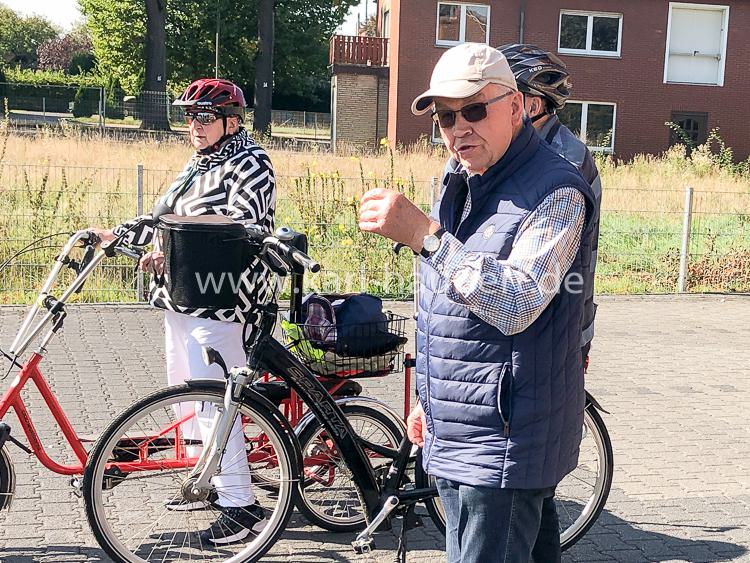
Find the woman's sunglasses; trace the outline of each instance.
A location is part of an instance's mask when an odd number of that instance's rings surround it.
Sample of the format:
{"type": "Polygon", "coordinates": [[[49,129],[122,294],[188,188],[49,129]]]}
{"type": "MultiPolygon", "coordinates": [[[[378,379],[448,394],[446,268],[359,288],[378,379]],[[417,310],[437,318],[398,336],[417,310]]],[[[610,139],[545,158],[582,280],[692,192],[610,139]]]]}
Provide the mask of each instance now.
{"type": "Polygon", "coordinates": [[[434,111],[431,115],[441,128],[449,129],[455,126],[456,116],[459,112],[466,121],[472,123],[480,121],[487,117],[487,106],[492,103],[499,101],[514,93],[514,91],[508,91],[502,95],[483,102],[478,102],[469,104],[457,110],[453,110],[443,109],[434,111]]]}
{"type": "Polygon", "coordinates": [[[188,125],[194,121],[198,121],[201,125],[208,125],[216,121],[220,117],[217,113],[205,111],[203,112],[194,112],[186,113],[186,118],[188,125]]]}

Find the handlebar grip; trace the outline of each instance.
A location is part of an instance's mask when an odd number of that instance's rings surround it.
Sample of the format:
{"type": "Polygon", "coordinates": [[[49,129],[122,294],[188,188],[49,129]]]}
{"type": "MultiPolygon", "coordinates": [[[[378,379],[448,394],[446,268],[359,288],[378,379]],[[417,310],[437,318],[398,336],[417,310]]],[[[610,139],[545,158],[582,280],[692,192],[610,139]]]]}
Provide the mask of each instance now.
{"type": "Polygon", "coordinates": [[[114,251],[119,254],[123,255],[136,261],[139,262],[143,255],[143,251],[125,247],[117,246],[114,247],[114,251]]]}
{"type": "Polygon", "coordinates": [[[320,264],[307,255],[297,250],[291,249],[291,255],[292,259],[300,265],[309,271],[313,273],[319,272],[321,268],[320,264]]]}

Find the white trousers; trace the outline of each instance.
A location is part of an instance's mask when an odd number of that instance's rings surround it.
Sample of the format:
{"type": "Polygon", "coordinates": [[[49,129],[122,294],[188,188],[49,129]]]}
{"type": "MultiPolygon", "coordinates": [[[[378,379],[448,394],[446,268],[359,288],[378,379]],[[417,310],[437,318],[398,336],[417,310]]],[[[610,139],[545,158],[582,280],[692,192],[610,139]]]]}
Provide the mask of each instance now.
{"type": "MultiPolygon", "coordinates": [[[[198,378],[224,379],[222,369],[216,365],[207,366],[202,355],[202,347],[209,346],[218,351],[225,361],[228,368],[245,365],[245,354],[242,344],[242,324],[205,319],[165,310],[165,345],[168,385],[178,385],[189,379],[198,378]]],[[[227,507],[252,505],[255,501],[245,447],[245,439],[239,416],[231,432],[221,464],[221,473],[212,479],[218,495],[218,505],[227,507]]],[[[186,416],[195,409],[196,415],[192,422],[183,424],[183,438],[205,441],[209,438],[216,411],[215,407],[200,402],[193,405],[181,405],[187,412],[176,412],[178,417],[186,416]]],[[[199,451],[192,451],[189,455],[197,455],[199,451]]]]}

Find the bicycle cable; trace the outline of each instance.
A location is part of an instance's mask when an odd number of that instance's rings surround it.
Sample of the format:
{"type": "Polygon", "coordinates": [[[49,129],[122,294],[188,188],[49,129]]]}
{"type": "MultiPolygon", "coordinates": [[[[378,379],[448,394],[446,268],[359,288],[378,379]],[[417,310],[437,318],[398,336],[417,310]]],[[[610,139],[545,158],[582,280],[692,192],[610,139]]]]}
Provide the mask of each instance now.
{"type": "Polygon", "coordinates": [[[0,272],[10,265],[13,260],[23,254],[41,248],[58,248],[55,246],[33,247],[37,244],[45,240],[65,234],[70,236],[71,232],[67,231],[54,233],[34,240],[25,246],[6,260],[0,265],[0,272]]]}

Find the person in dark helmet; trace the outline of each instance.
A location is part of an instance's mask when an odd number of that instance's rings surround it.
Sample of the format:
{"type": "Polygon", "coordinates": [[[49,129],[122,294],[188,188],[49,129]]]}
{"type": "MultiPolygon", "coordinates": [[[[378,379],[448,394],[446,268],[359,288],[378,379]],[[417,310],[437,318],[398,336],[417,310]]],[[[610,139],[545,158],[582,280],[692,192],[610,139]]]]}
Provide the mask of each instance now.
{"type": "MultiPolygon", "coordinates": [[[[559,154],[576,166],[583,177],[590,185],[596,197],[597,208],[601,205],[602,189],[600,177],[594,160],[586,145],[568,128],[561,123],[556,112],[564,107],[571,94],[572,82],[565,63],[557,56],[534,45],[528,44],[508,44],[498,48],[505,56],[515,76],[519,90],[524,94],[525,109],[539,135],[559,154]]],[[[595,306],[592,294],[587,296],[582,338],[582,350],[586,365],[594,333],[595,306]]],[[[598,244],[599,226],[597,221],[593,240],[592,257],[589,275],[593,278],[595,270],[598,244]]],[[[588,286],[593,290],[593,283],[588,286]]]]}
{"type": "MultiPolygon", "coordinates": [[[[189,128],[189,139],[195,151],[183,170],[158,201],[152,213],[110,229],[92,229],[104,242],[127,232],[125,241],[137,246],[153,245],[153,250],[143,256],[139,268],[153,274],[150,287],[150,304],[165,311],[165,351],[168,383],[173,386],[188,379],[203,377],[224,379],[222,370],[217,365],[205,366],[201,350],[208,345],[220,353],[228,366],[244,366],[246,361],[243,343],[243,324],[256,325],[259,319],[258,304],[263,304],[272,291],[269,269],[256,258],[246,265],[239,284],[237,306],[230,309],[212,309],[184,307],[174,303],[166,286],[157,282],[164,270],[164,255],[154,226],[159,215],[170,213],[183,216],[222,215],[246,225],[254,224],[273,231],[276,200],[276,182],[270,159],[264,150],[258,146],[243,127],[246,103],[242,90],[229,80],[206,78],[195,80],[173,104],[184,109],[189,128]]],[[[201,545],[224,545],[244,540],[249,534],[261,532],[267,517],[254,495],[245,450],[245,438],[239,419],[233,429],[223,458],[222,473],[211,479],[216,491],[206,501],[190,502],[181,498],[167,500],[165,508],[170,511],[210,510],[216,514],[215,522],[201,534],[201,545]]],[[[207,441],[215,412],[211,406],[197,406],[194,428],[183,428],[184,437],[207,441]]]]}

